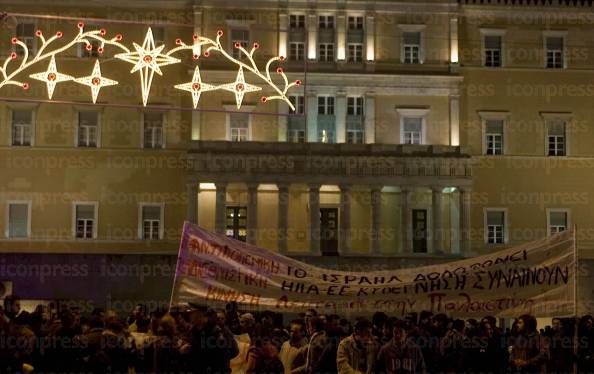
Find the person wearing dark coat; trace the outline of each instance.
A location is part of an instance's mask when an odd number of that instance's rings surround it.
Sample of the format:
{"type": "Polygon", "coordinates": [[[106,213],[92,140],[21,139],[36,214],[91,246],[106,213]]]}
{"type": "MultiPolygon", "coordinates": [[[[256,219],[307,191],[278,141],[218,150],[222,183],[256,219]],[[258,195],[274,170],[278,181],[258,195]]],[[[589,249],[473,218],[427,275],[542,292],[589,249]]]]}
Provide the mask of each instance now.
{"type": "Polygon", "coordinates": [[[546,362],[548,355],[548,349],[545,341],[536,329],[537,325],[536,319],[532,316],[528,315],[522,315],[517,321],[517,335],[514,340],[510,357],[510,364],[511,372],[517,374],[535,374],[546,373],[546,362]]]}

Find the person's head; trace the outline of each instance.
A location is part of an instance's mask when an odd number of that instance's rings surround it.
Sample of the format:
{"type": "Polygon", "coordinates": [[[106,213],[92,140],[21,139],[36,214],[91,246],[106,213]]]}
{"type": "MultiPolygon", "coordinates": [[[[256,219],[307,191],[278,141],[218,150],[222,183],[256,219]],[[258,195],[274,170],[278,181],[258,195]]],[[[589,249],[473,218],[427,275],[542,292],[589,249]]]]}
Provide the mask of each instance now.
{"type": "Polygon", "coordinates": [[[290,324],[289,330],[290,338],[293,342],[298,342],[302,340],[304,336],[304,324],[302,320],[292,320],[290,324]]]}
{"type": "Polygon", "coordinates": [[[382,334],[384,338],[391,339],[393,336],[393,331],[395,324],[398,320],[396,317],[390,317],[385,321],[383,326],[382,327],[382,334]]]}
{"type": "Polygon", "coordinates": [[[517,321],[517,328],[519,333],[528,334],[536,331],[537,325],[536,319],[532,316],[527,314],[519,317],[517,321]]]}
{"type": "Polygon", "coordinates": [[[161,318],[158,325],[157,331],[157,335],[161,336],[165,336],[172,337],[176,335],[176,324],[174,319],[171,315],[167,314],[161,318]]]}
{"type": "Polygon", "coordinates": [[[21,309],[20,301],[20,297],[16,295],[9,295],[4,298],[4,299],[3,303],[4,313],[8,318],[12,319],[16,317],[19,313],[21,309]]]}
{"type": "Polygon", "coordinates": [[[590,315],[585,315],[587,316],[583,316],[581,320],[582,327],[588,330],[592,329],[594,326],[594,320],[592,316],[590,315]]]}
{"type": "Polygon", "coordinates": [[[103,320],[100,316],[94,315],[89,318],[88,325],[90,329],[100,329],[104,327],[104,322],[103,320]]]}
{"type": "Polygon", "coordinates": [[[226,314],[224,310],[220,309],[219,308],[216,312],[216,322],[217,326],[221,327],[221,328],[225,326],[226,320],[226,314]]]}
{"type": "Polygon", "coordinates": [[[407,326],[408,328],[406,321],[396,319],[392,323],[392,335],[395,342],[399,343],[403,343],[406,339],[408,334],[407,331],[407,326]]]}
{"type": "Polygon", "coordinates": [[[245,333],[249,334],[253,333],[253,332],[255,325],[255,320],[254,316],[250,313],[243,313],[239,318],[240,329],[241,333],[245,333]]]}
{"type": "Polygon", "coordinates": [[[325,320],[318,316],[311,318],[310,323],[311,331],[312,333],[319,332],[323,331],[325,328],[325,320]]]}
{"type": "Polygon", "coordinates": [[[306,311],[304,317],[305,322],[308,323],[312,318],[317,316],[318,314],[316,310],[314,309],[310,309],[306,311]]]}
{"type": "Polygon", "coordinates": [[[137,304],[133,310],[132,313],[133,317],[137,320],[145,316],[146,316],[146,306],[142,304],[137,304]]]}
{"type": "Polygon", "coordinates": [[[354,331],[353,336],[357,344],[366,344],[372,340],[372,329],[373,325],[369,320],[365,319],[359,319],[354,326],[354,331]]]}
{"type": "Polygon", "coordinates": [[[457,332],[461,333],[463,332],[465,327],[465,323],[463,320],[457,319],[458,320],[454,320],[452,324],[452,330],[454,330],[457,332]]]}
{"type": "Polygon", "coordinates": [[[553,318],[551,323],[551,327],[553,331],[560,331],[561,329],[561,322],[560,318],[553,318]]]}
{"type": "Polygon", "coordinates": [[[372,321],[374,329],[381,329],[388,318],[386,314],[382,312],[375,312],[372,318],[372,321]]]}
{"type": "Polygon", "coordinates": [[[424,325],[428,324],[430,322],[431,318],[434,315],[430,312],[428,311],[423,311],[420,313],[419,320],[419,324],[424,325]]]}
{"type": "Polygon", "coordinates": [[[150,319],[145,316],[136,320],[137,332],[142,333],[147,333],[149,329],[150,323],[150,319]]]}
{"type": "Polygon", "coordinates": [[[275,317],[274,313],[270,311],[266,311],[261,314],[261,324],[266,328],[270,328],[273,326],[275,317]]]}

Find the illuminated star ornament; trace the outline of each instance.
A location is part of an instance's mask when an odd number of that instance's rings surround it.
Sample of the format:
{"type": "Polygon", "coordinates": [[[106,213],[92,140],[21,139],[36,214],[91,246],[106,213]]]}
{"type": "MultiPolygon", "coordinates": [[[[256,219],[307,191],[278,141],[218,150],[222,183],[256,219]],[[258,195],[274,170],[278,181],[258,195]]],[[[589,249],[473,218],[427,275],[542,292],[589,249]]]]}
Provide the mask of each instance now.
{"type": "Polygon", "coordinates": [[[57,72],[56,64],[54,56],[52,55],[48,68],[45,72],[38,73],[29,75],[32,78],[41,81],[45,82],[47,86],[48,96],[51,101],[53,94],[56,84],[60,82],[70,81],[74,79],[72,76],[64,74],[57,72]]]}
{"type": "Polygon", "coordinates": [[[209,84],[203,83],[201,78],[200,71],[198,66],[195,67],[193,78],[191,82],[175,85],[176,89],[187,91],[192,94],[193,104],[194,108],[198,107],[197,106],[202,92],[210,91],[218,89],[217,87],[209,84]]]}
{"type": "Polygon", "coordinates": [[[262,90],[262,88],[245,82],[243,67],[240,66],[235,82],[230,83],[226,84],[220,86],[220,90],[221,89],[235,93],[237,108],[240,109],[245,93],[249,92],[253,92],[262,90]]]}
{"type": "Polygon", "coordinates": [[[153,77],[155,73],[162,75],[161,66],[172,64],[179,63],[179,59],[161,53],[165,45],[157,47],[155,45],[151,28],[149,27],[143,43],[141,47],[138,43],[133,43],[136,52],[132,52],[116,54],[115,57],[135,65],[129,73],[140,72],[142,96],[143,104],[146,106],[153,77]]]}
{"type": "Polygon", "coordinates": [[[117,81],[106,78],[101,75],[101,72],[99,60],[96,60],[93,70],[92,74],[90,76],[73,79],[78,83],[91,87],[92,100],[95,105],[98,94],[101,88],[107,86],[117,85],[119,83],[117,81]]]}

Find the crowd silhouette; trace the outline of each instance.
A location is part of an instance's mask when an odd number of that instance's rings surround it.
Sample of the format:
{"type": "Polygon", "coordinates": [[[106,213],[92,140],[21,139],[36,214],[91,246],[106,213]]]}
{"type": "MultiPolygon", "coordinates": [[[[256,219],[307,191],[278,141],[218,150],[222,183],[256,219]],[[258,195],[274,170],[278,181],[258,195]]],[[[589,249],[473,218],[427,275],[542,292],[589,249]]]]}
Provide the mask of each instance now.
{"type": "Polygon", "coordinates": [[[97,308],[88,315],[81,315],[77,308],[63,308],[52,316],[46,307],[39,305],[32,314],[21,310],[18,296],[5,297],[0,314],[0,373],[108,373],[291,374],[337,373],[344,374],[490,373],[581,373],[594,373],[594,319],[588,315],[578,320],[554,318],[551,325],[538,329],[536,319],[529,315],[520,315],[509,329],[498,328],[495,317],[487,316],[481,319],[453,319],[443,314],[424,312],[396,319],[378,311],[372,319],[358,318],[351,321],[336,315],[318,315],[315,310],[310,310],[285,324],[281,314],[266,311],[255,313],[239,312],[236,304],[228,304],[226,308],[217,310],[197,305],[187,309],[159,310],[148,311],[143,305],[138,305],[126,320],[112,312],[97,308]]]}

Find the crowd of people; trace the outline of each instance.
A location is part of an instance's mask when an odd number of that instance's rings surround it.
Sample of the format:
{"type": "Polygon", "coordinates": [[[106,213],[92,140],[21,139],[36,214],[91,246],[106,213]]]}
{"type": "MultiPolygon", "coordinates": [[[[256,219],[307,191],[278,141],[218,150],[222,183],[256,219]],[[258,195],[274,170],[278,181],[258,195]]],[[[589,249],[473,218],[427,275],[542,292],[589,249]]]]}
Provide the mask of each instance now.
{"type": "Polygon", "coordinates": [[[535,318],[529,315],[519,316],[508,330],[499,328],[494,317],[463,320],[449,318],[445,315],[424,312],[399,319],[380,312],[374,314],[372,319],[360,318],[350,321],[337,315],[319,315],[312,309],[285,324],[282,315],[272,312],[240,313],[234,303],[218,310],[196,305],[186,310],[163,310],[147,311],[143,305],[138,305],[127,319],[122,319],[112,311],[97,309],[84,316],[75,308],[63,308],[54,316],[41,305],[32,314],[21,310],[18,296],[5,297],[0,316],[0,373],[139,373],[252,374],[311,374],[318,373],[363,374],[474,373],[572,373],[594,373],[594,319],[588,315],[578,320],[553,318],[551,326],[538,330],[535,318]]]}

